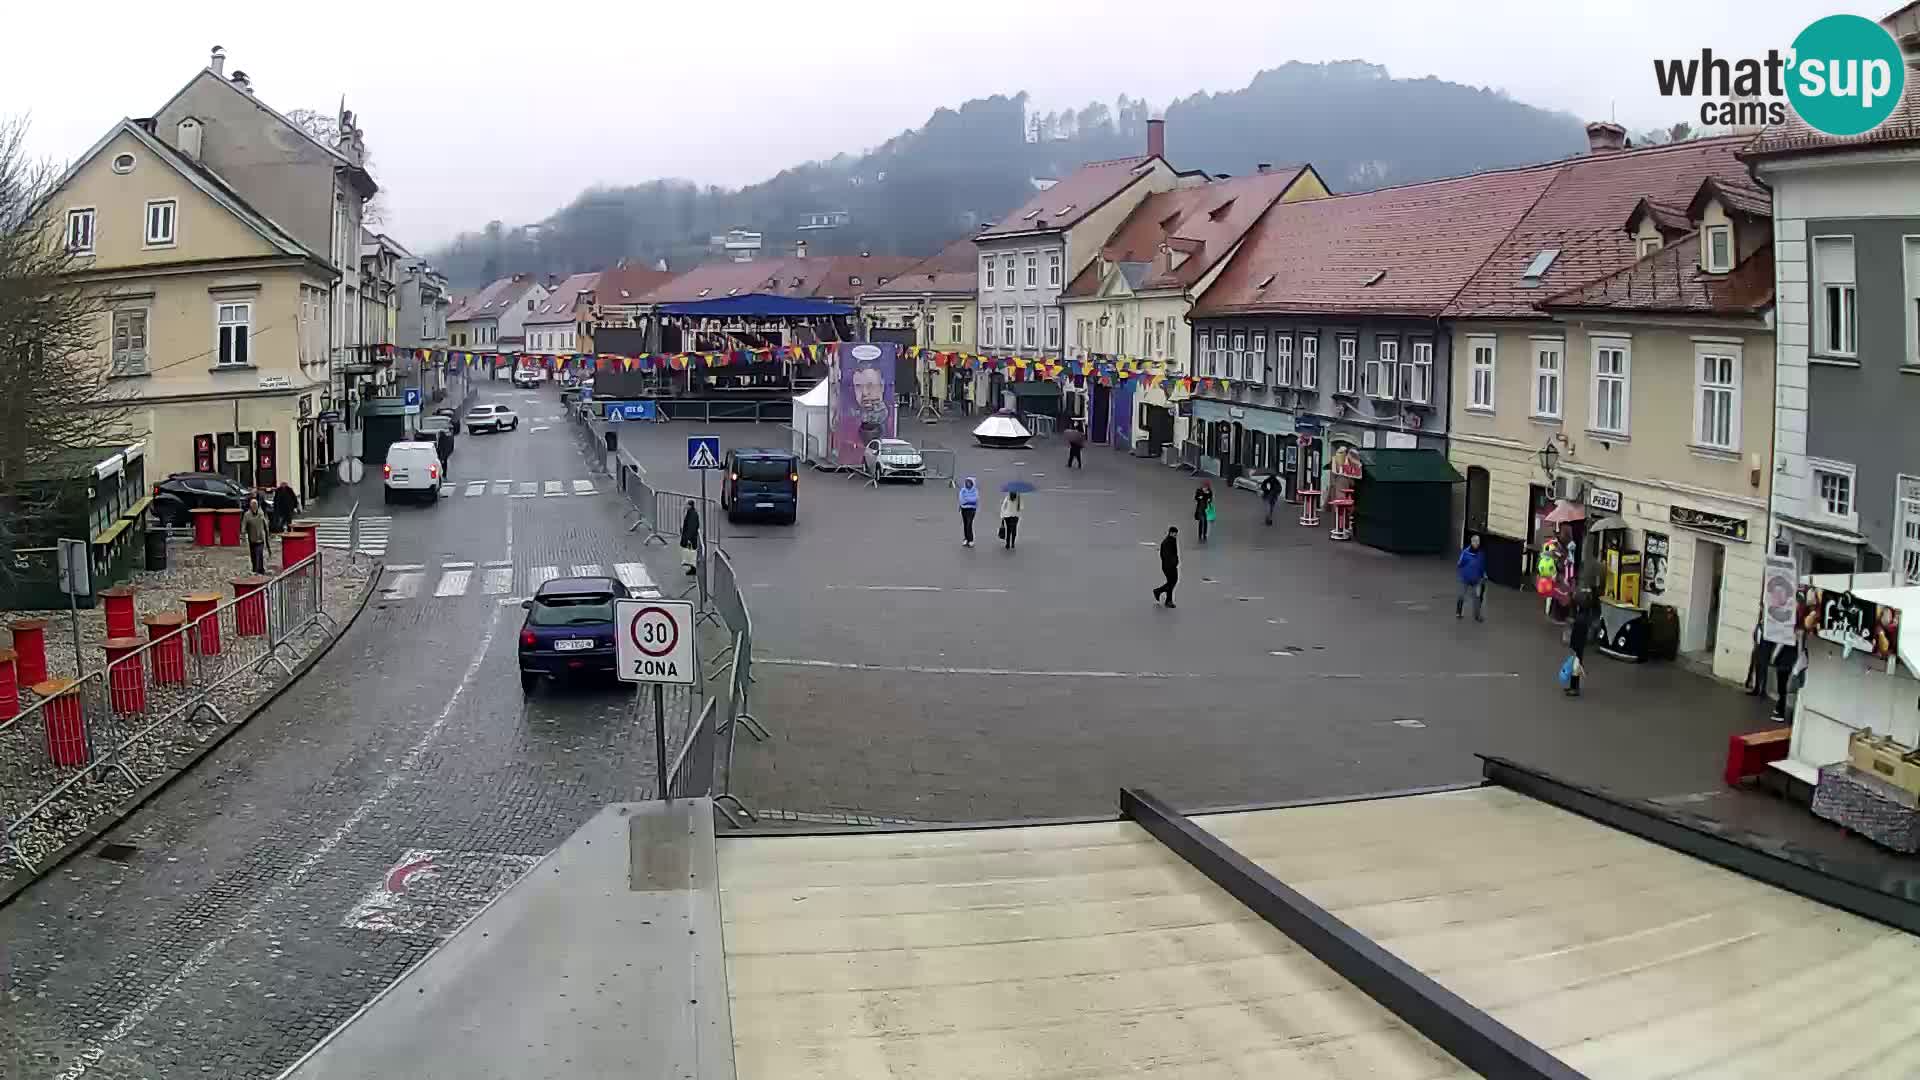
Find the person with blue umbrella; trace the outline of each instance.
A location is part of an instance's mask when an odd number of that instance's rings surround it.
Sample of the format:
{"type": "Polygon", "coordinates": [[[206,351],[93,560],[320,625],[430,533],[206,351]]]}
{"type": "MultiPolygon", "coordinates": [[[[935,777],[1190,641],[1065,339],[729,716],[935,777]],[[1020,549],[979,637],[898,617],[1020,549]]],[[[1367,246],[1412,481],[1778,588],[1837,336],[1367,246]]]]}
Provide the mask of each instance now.
{"type": "Polygon", "coordinates": [[[1003,497],[999,513],[1000,517],[999,534],[1009,551],[1016,547],[1018,528],[1024,508],[1024,495],[1035,490],[1034,484],[1023,480],[1013,480],[1002,484],[1003,497]]]}

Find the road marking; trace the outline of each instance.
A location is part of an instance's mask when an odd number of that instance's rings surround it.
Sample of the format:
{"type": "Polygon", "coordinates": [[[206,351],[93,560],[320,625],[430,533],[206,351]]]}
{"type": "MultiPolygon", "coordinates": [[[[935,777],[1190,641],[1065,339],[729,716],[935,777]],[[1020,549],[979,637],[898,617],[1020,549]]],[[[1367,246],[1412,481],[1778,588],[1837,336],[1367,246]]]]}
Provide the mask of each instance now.
{"type": "Polygon", "coordinates": [[[417,594],[425,575],[419,572],[407,572],[397,574],[382,594],[382,598],[403,600],[412,598],[417,594]]]}
{"type": "Polygon", "coordinates": [[[472,574],[471,570],[449,570],[443,574],[435,591],[435,597],[446,597],[463,595],[468,587],[472,574]]]}
{"type": "Polygon", "coordinates": [[[507,593],[512,588],[513,570],[509,567],[489,569],[485,572],[483,591],[490,595],[498,595],[507,593]]]}
{"type": "Polygon", "coordinates": [[[551,497],[564,496],[568,494],[559,480],[549,480],[544,482],[544,489],[543,493],[544,497],[551,497]]]}
{"type": "Polygon", "coordinates": [[[1333,680],[1372,681],[1403,681],[1425,679],[1517,679],[1521,675],[1516,672],[1403,672],[1399,673],[1313,673],[1308,677],[1333,680]]]}
{"type": "Polygon", "coordinates": [[[385,569],[390,572],[416,571],[425,569],[425,564],[388,564],[385,569]]]}
{"type": "Polygon", "coordinates": [[[530,599],[530,597],[511,596],[503,598],[497,602],[502,607],[513,606],[517,606],[524,603],[530,599]]]}
{"type": "Polygon", "coordinates": [[[495,633],[497,619],[490,619],[474,657],[436,720],[386,777],[379,788],[359,805],[335,831],[322,840],[289,872],[231,924],[226,933],[210,941],[132,1007],[100,1040],[84,1049],[70,1066],[58,1074],[58,1080],[78,1080],[103,1059],[110,1045],[124,1039],[179,990],[182,984],[205,968],[234,938],[249,931],[268,909],[298,888],[368,817],[392,796],[406,777],[419,769],[431,746],[452,717],[486,657],[495,633]]]}
{"type": "Polygon", "coordinates": [[[619,580],[630,589],[637,590],[652,587],[654,583],[643,564],[634,562],[615,564],[614,569],[619,580]]]}
{"type": "Polygon", "coordinates": [[[830,590],[845,589],[872,591],[906,591],[927,592],[942,591],[941,587],[935,586],[905,585],[836,585],[830,584],[825,587],[830,590]]]}
{"type": "Polygon", "coordinates": [[[484,565],[489,568],[498,567],[509,567],[513,565],[511,559],[488,560],[484,565]]]}
{"type": "Polygon", "coordinates": [[[596,495],[598,492],[593,482],[587,479],[574,479],[572,483],[573,493],[577,495],[596,495]]]}
{"type": "Polygon", "coordinates": [[[557,566],[541,566],[530,569],[529,578],[533,593],[537,593],[540,587],[559,576],[559,572],[557,566]]]}
{"type": "Polygon", "coordinates": [[[495,480],[493,494],[502,496],[510,494],[512,489],[512,481],[495,480]]]}
{"type": "Polygon", "coordinates": [[[936,666],[922,665],[890,665],[789,658],[755,658],[754,663],[778,666],[820,668],[843,670],[925,674],[1128,679],[1151,680],[1209,678],[1213,676],[1192,672],[1134,672],[1083,670],[1049,670],[936,666]]]}
{"type": "Polygon", "coordinates": [[[539,424],[535,424],[530,427],[530,431],[535,432],[550,430],[549,425],[539,424]]]}
{"type": "Polygon", "coordinates": [[[488,482],[484,480],[469,481],[465,489],[465,496],[470,497],[484,495],[487,493],[488,482]]]}
{"type": "Polygon", "coordinates": [[[475,565],[474,561],[444,561],[440,564],[443,569],[472,569],[475,565]]]}
{"type": "Polygon", "coordinates": [[[573,577],[595,577],[602,576],[600,564],[573,564],[570,569],[573,577]]]}
{"type": "Polygon", "coordinates": [[[538,482],[534,481],[519,481],[516,486],[516,494],[523,495],[533,495],[538,493],[538,482]]]}

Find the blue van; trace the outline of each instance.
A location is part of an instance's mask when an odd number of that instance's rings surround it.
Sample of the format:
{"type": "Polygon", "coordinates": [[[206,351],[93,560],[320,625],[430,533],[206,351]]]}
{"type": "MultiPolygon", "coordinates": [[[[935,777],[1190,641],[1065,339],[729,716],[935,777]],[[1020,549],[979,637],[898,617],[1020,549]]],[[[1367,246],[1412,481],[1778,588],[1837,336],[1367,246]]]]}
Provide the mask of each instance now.
{"type": "Polygon", "coordinates": [[[732,522],[753,518],[769,519],[786,524],[793,524],[797,520],[799,460],[792,452],[760,448],[728,449],[724,460],[725,468],[720,505],[732,522]]]}

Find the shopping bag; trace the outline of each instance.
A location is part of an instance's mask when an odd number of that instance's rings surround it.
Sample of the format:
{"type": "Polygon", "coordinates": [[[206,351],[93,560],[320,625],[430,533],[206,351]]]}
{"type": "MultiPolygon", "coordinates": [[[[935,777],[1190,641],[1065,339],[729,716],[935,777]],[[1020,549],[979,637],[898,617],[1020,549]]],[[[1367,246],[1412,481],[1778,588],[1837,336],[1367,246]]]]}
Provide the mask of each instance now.
{"type": "Polygon", "coordinates": [[[1563,688],[1569,688],[1572,680],[1578,669],[1578,659],[1570,654],[1564,661],[1558,673],[1558,681],[1563,688]]]}
{"type": "Polygon", "coordinates": [[[1215,508],[1213,502],[1207,502],[1205,510],[1205,517],[1208,522],[1214,522],[1217,517],[1215,508]]]}
{"type": "Polygon", "coordinates": [[[1007,534],[1007,522],[1003,519],[999,522],[998,533],[998,538],[1005,541],[1007,534]]]}

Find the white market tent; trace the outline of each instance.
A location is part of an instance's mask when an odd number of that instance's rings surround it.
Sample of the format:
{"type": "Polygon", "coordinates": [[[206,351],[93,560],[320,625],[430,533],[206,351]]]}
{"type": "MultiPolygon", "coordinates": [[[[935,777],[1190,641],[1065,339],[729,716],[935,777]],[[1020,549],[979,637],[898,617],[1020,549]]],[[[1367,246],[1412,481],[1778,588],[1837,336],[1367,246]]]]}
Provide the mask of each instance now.
{"type": "Polygon", "coordinates": [[[827,380],[823,380],[793,399],[792,428],[792,451],[796,456],[818,468],[832,467],[831,388],[827,380]]]}
{"type": "Polygon", "coordinates": [[[1904,625],[1920,611],[1920,587],[1897,584],[1890,573],[1813,575],[1802,578],[1802,583],[1827,592],[1850,592],[1861,601],[1899,611],[1902,625],[1894,659],[1881,660],[1858,648],[1847,656],[1839,645],[1811,637],[1805,684],[1797,696],[1789,758],[1773,766],[1811,785],[1820,766],[1847,759],[1849,737],[1858,729],[1869,728],[1906,746],[1920,745],[1920,707],[1916,707],[1915,679],[1920,677],[1920,627],[1904,625]]]}

